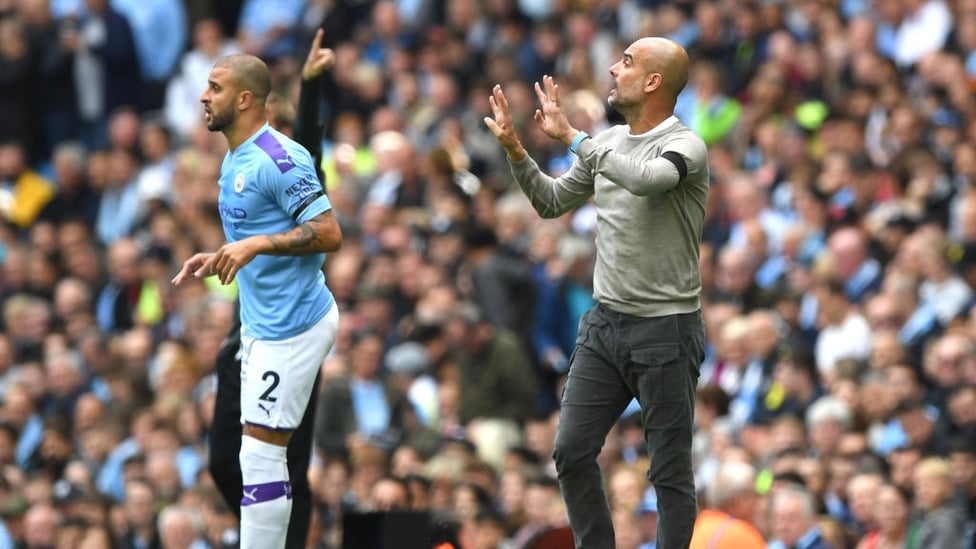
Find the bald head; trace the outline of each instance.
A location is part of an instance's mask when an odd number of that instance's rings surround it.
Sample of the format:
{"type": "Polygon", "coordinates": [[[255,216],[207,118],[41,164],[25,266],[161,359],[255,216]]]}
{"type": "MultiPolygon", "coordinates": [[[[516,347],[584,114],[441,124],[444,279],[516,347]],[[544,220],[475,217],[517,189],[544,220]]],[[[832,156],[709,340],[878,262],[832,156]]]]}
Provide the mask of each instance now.
{"type": "Polygon", "coordinates": [[[271,91],[271,79],[270,72],[266,64],[259,58],[251,55],[241,54],[233,54],[220,59],[215,63],[214,68],[227,69],[231,74],[232,85],[239,91],[251,91],[257,103],[264,105],[271,91]]]}
{"type": "Polygon", "coordinates": [[[688,82],[689,58],[684,48],[672,40],[660,37],[645,37],[634,42],[633,46],[638,52],[638,57],[648,73],[660,73],[662,77],[662,88],[670,98],[675,99],[688,82]]]}

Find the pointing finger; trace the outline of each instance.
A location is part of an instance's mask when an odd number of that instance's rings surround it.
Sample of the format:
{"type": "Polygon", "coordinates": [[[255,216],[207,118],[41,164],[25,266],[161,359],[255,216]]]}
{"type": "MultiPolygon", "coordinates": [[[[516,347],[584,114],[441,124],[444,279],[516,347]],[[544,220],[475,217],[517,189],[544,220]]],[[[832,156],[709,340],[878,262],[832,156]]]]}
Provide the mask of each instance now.
{"type": "Polygon", "coordinates": [[[324,31],[322,28],[318,28],[312,42],[311,51],[317,51],[321,48],[321,44],[324,33],[324,31]]]}

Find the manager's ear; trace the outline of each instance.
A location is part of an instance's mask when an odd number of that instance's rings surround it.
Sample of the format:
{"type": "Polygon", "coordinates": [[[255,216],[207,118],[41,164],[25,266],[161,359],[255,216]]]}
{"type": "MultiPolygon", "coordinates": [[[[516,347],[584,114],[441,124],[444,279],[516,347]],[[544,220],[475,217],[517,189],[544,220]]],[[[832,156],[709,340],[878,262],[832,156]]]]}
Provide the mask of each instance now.
{"type": "Polygon", "coordinates": [[[661,87],[663,83],[663,76],[659,73],[655,72],[648,74],[645,78],[645,83],[644,90],[647,94],[655,91],[661,87]]]}

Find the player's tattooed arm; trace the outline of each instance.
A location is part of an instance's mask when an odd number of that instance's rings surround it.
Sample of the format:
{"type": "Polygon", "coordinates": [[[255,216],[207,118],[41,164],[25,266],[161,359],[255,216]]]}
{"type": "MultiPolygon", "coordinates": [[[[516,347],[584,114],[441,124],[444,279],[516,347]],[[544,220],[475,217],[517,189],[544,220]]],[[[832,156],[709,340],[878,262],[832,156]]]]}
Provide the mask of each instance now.
{"type": "Polygon", "coordinates": [[[272,235],[254,236],[224,245],[213,254],[198,254],[189,260],[174,280],[174,284],[179,284],[193,268],[195,277],[217,275],[222,284],[228,284],[234,280],[238,271],[252,261],[256,255],[289,255],[294,256],[335,251],[339,249],[342,241],[341,231],[331,211],[320,214],[289,231],[272,235]]]}
{"type": "Polygon", "coordinates": [[[342,235],[339,226],[332,212],[326,211],[301,224],[287,232],[270,235],[266,235],[267,246],[260,252],[270,255],[298,255],[337,251],[341,245],[342,235]]]}

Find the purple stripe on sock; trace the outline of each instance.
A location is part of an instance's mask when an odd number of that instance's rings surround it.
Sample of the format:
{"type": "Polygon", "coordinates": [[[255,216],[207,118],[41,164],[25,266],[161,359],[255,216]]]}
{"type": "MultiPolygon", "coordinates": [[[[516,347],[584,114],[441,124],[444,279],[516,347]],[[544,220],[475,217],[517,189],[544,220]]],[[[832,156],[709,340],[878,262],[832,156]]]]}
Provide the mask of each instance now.
{"type": "Polygon", "coordinates": [[[281,497],[292,498],[292,486],[290,481],[278,481],[268,483],[253,485],[245,485],[242,490],[243,494],[241,501],[241,506],[246,506],[258,503],[270,501],[281,497]]]}

